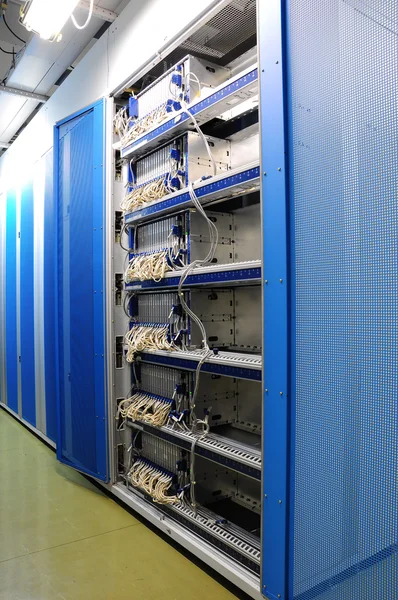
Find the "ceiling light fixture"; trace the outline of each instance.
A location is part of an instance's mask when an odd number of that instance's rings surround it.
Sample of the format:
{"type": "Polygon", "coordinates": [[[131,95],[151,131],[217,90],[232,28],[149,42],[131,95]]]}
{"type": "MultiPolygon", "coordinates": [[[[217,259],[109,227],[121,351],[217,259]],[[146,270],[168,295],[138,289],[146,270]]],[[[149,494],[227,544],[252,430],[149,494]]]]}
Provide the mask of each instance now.
{"type": "Polygon", "coordinates": [[[91,18],[93,10],[94,0],[91,0],[89,14],[86,23],[82,26],[78,26],[73,16],[73,12],[79,3],[79,0],[64,0],[56,2],[53,0],[27,0],[20,10],[20,23],[28,30],[38,34],[43,39],[51,41],[60,40],[60,33],[67,20],[72,16],[73,21],[76,26],[81,29],[87,26],[91,18]]]}

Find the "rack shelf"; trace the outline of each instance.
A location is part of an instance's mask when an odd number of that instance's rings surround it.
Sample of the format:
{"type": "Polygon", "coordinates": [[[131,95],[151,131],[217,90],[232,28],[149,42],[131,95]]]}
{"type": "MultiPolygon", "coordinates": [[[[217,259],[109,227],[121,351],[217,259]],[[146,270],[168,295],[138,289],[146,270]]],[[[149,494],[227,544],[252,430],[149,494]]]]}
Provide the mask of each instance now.
{"type": "MultiPolygon", "coordinates": [[[[199,506],[196,514],[187,506],[180,504],[175,505],[157,505],[158,510],[167,515],[174,520],[182,524],[229,556],[236,559],[243,565],[254,573],[259,574],[261,553],[260,548],[260,539],[253,534],[230,522],[206,507],[199,506]]],[[[136,488],[131,488],[127,483],[127,488],[129,492],[142,498],[152,503],[152,498],[142,491],[136,488]]]]}
{"type": "MultiPolygon", "coordinates": [[[[255,381],[261,381],[262,373],[262,359],[260,355],[220,351],[206,359],[200,370],[209,373],[255,381]]],[[[203,355],[200,350],[182,351],[176,351],[172,352],[160,350],[146,350],[139,355],[141,360],[144,362],[177,368],[185,370],[195,371],[203,355]]]]}
{"type": "MultiPolygon", "coordinates": [[[[234,470],[257,480],[261,480],[261,451],[254,447],[232,439],[217,435],[216,433],[211,433],[203,438],[198,438],[195,447],[195,454],[206,458],[223,466],[234,470]]],[[[172,443],[190,452],[192,444],[196,437],[191,433],[173,429],[171,425],[167,425],[162,427],[157,427],[141,422],[133,422],[129,422],[130,427],[144,431],[149,434],[172,443]]],[[[253,437],[253,443],[257,443],[258,435],[246,433],[246,438],[253,437]]]]}
{"type": "MultiPolygon", "coordinates": [[[[188,277],[184,283],[184,287],[210,286],[214,287],[226,285],[257,285],[261,283],[261,260],[256,260],[230,264],[221,264],[198,268],[188,277]]],[[[156,282],[152,280],[138,281],[131,283],[125,285],[126,291],[152,290],[177,287],[180,281],[181,273],[174,271],[169,271],[161,281],[156,282]]]]}
{"type": "MultiPolygon", "coordinates": [[[[195,194],[203,205],[213,202],[227,199],[259,190],[260,186],[260,170],[258,162],[254,162],[205,180],[194,186],[195,194]]],[[[184,188],[149,204],[143,208],[126,215],[125,220],[126,225],[138,224],[152,219],[161,217],[193,206],[192,202],[188,189],[184,188]]]]}
{"type": "MultiPolygon", "coordinates": [[[[231,108],[257,94],[258,90],[258,70],[256,65],[251,67],[217,87],[212,94],[203,99],[189,105],[188,109],[195,118],[200,126],[231,108]]],[[[187,130],[191,122],[189,115],[182,109],[158,126],[149,130],[129,145],[121,150],[121,157],[125,159],[137,158],[143,155],[187,130]]]]}

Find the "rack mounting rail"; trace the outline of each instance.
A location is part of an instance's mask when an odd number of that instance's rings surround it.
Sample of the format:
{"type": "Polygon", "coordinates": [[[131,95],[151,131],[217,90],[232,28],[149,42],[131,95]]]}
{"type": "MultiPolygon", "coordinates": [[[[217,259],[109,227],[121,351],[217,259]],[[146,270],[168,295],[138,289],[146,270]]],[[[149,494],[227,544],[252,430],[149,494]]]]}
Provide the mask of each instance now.
{"type": "MultiPolygon", "coordinates": [[[[202,205],[234,197],[253,192],[258,191],[260,187],[260,168],[258,162],[254,162],[202,181],[194,186],[195,193],[202,205]]],[[[168,195],[147,205],[141,209],[130,213],[125,216],[125,225],[140,223],[188,208],[193,205],[188,189],[186,188],[168,195]]]]}
{"type": "MultiPolygon", "coordinates": [[[[214,89],[214,92],[205,98],[189,105],[188,110],[196,119],[200,126],[217,116],[258,93],[258,66],[252,66],[214,89]]],[[[147,131],[133,142],[121,150],[121,157],[126,159],[141,156],[165,142],[172,139],[182,132],[187,130],[191,123],[191,117],[182,109],[160,125],[147,131]]]]}
{"type": "MultiPolygon", "coordinates": [[[[262,373],[262,359],[260,355],[220,351],[206,359],[200,370],[204,372],[255,381],[261,381],[262,373]]],[[[141,360],[146,363],[157,364],[191,371],[195,371],[203,355],[202,351],[198,350],[182,351],[145,350],[139,355],[141,360]]]]}
{"type": "MultiPolygon", "coordinates": [[[[211,265],[195,269],[191,275],[189,275],[184,283],[184,287],[192,287],[209,285],[213,287],[227,285],[250,285],[260,284],[261,280],[261,260],[254,260],[229,264],[223,264],[211,265]]],[[[131,291],[155,289],[161,289],[177,287],[182,274],[175,271],[169,271],[162,280],[158,281],[149,280],[141,281],[135,281],[125,285],[126,291],[131,291]]]]}
{"type": "Polygon", "coordinates": [[[141,421],[137,422],[133,422],[129,421],[129,426],[135,429],[142,430],[151,435],[163,439],[189,451],[191,450],[192,442],[197,439],[195,446],[195,454],[201,456],[221,465],[234,470],[257,480],[261,480],[261,452],[255,448],[225,438],[216,434],[211,433],[206,436],[201,438],[193,435],[192,433],[179,431],[174,429],[169,425],[160,427],[156,427],[141,421]]]}
{"type": "MultiPolygon", "coordinates": [[[[260,568],[260,541],[256,536],[225,520],[220,516],[206,508],[198,506],[196,515],[191,509],[184,505],[180,504],[174,505],[158,505],[157,509],[175,520],[184,524],[225,553],[239,560],[239,562],[256,574],[259,574],[260,568]]],[[[130,487],[128,481],[126,481],[127,489],[134,494],[148,501],[152,501],[152,498],[142,490],[130,487]]]]}

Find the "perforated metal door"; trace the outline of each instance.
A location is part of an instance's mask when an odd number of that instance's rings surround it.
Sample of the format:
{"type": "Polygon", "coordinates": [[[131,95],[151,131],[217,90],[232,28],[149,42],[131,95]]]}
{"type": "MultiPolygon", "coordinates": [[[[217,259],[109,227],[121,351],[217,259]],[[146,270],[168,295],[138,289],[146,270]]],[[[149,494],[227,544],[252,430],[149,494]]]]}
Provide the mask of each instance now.
{"type": "Polygon", "coordinates": [[[294,469],[294,511],[292,515],[292,553],[294,569],[290,597],[299,600],[397,600],[397,578],[398,480],[397,476],[398,384],[398,256],[397,249],[398,197],[398,16],[396,0],[290,0],[287,20],[290,89],[292,202],[295,287],[293,299],[295,390],[295,431],[292,461],[294,469]]]}
{"type": "Polygon", "coordinates": [[[59,375],[60,385],[59,408],[59,427],[57,451],[60,460],[102,480],[107,480],[107,440],[105,372],[104,247],[104,159],[104,104],[101,102],[56,126],[56,141],[54,165],[57,183],[58,209],[58,235],[59,375]]]}

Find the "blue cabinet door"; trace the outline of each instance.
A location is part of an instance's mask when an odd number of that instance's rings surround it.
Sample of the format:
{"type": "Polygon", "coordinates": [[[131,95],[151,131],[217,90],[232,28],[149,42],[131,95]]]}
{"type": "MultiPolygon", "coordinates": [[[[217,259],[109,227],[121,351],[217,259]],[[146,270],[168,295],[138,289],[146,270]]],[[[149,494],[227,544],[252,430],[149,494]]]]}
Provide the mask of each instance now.
{"type": "Polygon", "coordinates": [[[59,368],[58,435],[57,453],[59,460],[104,481],[108,480],[107,457],[107,434],[105,368],[105,314],[104,291],[105,276],[104,263],[104,202],[105,194],[104,171],[104,103],[102,101],[56,125],[54,149],[55,196],[57,200],[58,264],[58,364],[59,368]]]}
{"type": "Polygon", "coordinates": [[[5,234],[6,244],[5,250],[6,266],[6,293],[5,316],[6,346],[6,394],[8,407],[18,414],[18,360],[17,321],[17,205],[16,192],[12,190],[7,193],[6,200],[6,230],[5,234]]]}
{"type": "Polygon", "coordinates": [[[37,292],[35,288],[34,265],[35,260],[34,251],[34,205],[33,182],[29,182],[21,189],[20,212],[20,288],[31,290],[30,294],[20,293],[20,347],[22,417],[32,425],[36,427],[36,395],[35,386],[36,382],[35,369],[35,326],[34,297],[37,292]]]}

